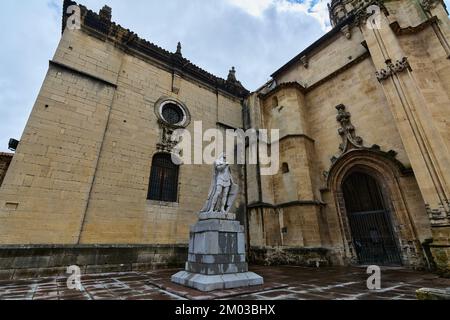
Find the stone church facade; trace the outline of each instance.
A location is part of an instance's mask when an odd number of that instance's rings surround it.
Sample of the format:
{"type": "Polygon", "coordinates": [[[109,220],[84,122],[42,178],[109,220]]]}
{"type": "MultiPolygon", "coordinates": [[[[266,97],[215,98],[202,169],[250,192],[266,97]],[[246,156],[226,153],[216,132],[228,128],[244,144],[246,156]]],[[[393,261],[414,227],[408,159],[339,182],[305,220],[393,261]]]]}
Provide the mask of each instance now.
{"type": "Polygon", "coordinates": [[[270,264],[324,265],[373,264],[432,269],[448,274],[450,257],[450,132],[448,116],[450,112],[450,24],[443,0],[394,0],[388,1],[332,0],[329,8],[333,29],[275,72],[270,81],[252,94],[237,81],[234,67],[226,79],[221,79],[199,68],[183,57],[181,45],[170,53],[111,21],[111,9],[106,6],[97,14],[80,5],[81,29],[70,28],[72,15],[66,12],[73,2],[65,0],[62,37],[18,147],[0,188],[0,277],[8,278],[65,271],[66,265],[77,264],[86,272],[128,270],[180,264],[186,259],[189,226],[195,223],[208,193],[211,169],[208,165],[174,165],[167,156],[172,147],[170,136],[175,129],[184,128],[195,134],[193,122],[202,121],[204,129],[280,129],[280,170],[273,176],[260,175],[263,164],[233,165],[233,175],[242,190],[235,209],[246,230],[251,262],[270,264]]]}

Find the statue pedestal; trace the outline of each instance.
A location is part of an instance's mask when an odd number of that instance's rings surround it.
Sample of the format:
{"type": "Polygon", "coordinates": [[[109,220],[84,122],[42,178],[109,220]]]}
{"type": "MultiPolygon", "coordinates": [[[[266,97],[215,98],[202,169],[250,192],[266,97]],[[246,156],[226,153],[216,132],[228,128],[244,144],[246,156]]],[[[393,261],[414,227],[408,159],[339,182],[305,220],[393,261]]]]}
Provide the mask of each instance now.
{"type": "Polygon", "coordinates": [[[217,290],[260,285],[264,283],[263,278],[254,273],[248,271],[248,264],[246,263],[245,238],[244,227],[236,220],[234,214],[223,214],[219,213],[207,214],[200,213],[200,222],[191,227],[189,250],[189,255],[185,271],[182,271],[172,276],[172,282],[206,292],[217,290]]]}

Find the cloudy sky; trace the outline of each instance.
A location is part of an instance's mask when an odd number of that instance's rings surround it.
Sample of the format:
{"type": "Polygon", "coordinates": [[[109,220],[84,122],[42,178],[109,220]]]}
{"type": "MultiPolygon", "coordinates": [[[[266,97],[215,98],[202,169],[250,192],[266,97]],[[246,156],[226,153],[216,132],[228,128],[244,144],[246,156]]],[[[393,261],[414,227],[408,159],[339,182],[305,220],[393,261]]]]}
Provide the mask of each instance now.
{"type": "MultiPolygon", "coordinates": [[[[82,0],[78,2],[97,12],[105,3],[113,8],[113,20],[144,38],[174,52],[177,42],[181,41],[183,48],[183,55],[197,65],[218,76],[225,78],[231,66],[236,66],[238,79],[250,90],[254,90],[266,82],[271,74],[298,53],[330,29],[328,18],[327,3],[331,0],[129,0],[82,0]]],[[[0,35],[2,50],[0,50],[0,151],[6,151],[9,137],[20,139],[23,130],[48,68],[48,62],[52,57],[59,40],[61,30],[62,0],[2,0],[2,9],[0,13],[0,35]]],[[[445,0],[448,6],[450,0],[445,0]]]]}

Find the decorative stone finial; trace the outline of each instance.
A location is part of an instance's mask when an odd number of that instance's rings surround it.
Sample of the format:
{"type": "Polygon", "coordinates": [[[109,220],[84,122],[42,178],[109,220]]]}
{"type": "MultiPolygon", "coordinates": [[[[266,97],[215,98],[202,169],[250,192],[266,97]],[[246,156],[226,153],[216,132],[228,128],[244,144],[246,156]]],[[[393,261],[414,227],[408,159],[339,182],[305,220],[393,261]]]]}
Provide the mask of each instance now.
{"type": "Polygon", "coordinates": [[[111,22],[112,18],[112,8],[106,5],[99,11],[99,13],[100,19],[104,21],[111,22]]]}
{"type": "Polygon", "coordinates": [[[328,8],[330,16],[331,23],[333,27],[335,26],[347,16],[347,11],[345,6],[342,0],[332,0],[330,5],[329,3],[328,8]]]}
{"type": "Polygon", "coordinates": [[[232,82],[237,82],[236,73],[235,67],[233,66],[231,70],[229,72],[228,76],[227,81],[232,82]]]}
{"type": "Polygon", "coordinates": [[[177,47],[176,53],[174,53],[180,56],[182,56],[182,49],[181,42],[178,42],[177,47]]]}
{"type": "MultiPolygon", "coordinates": [[[[374,4],[381,6],[382,2],[378,1],[360,0],[331,0],[331,3],[328,4],[328,8],[329,12],[331,25],[334,27],[344,20],[353,13],[353,14],[357,14],[359,12],[365,12],[367,7],[374,4]]],[[[348,37],[348,32],[347,34],[344,30],[344,34],[348,37]]]]}

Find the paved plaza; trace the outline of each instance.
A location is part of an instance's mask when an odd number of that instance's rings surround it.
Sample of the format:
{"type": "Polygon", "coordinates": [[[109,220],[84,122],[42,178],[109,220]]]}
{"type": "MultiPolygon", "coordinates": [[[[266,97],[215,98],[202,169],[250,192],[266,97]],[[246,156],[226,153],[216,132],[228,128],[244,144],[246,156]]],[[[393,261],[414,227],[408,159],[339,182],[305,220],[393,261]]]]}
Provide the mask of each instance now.
{"type": "Polygon", "coordinates": [[[87,275],[82,277],[82,291],[69,290],[66,285],[67,277],[60,277],[7,281],[0,282],[0,300],[157,300],[209,300],[214,299],[233,300],[270,300],[275,299],[294,300],[381,300],[416,299],[415,291],[420,288],[427,287],[441,288],[450,287],[450,279],[444,279],[432,274],[402,269],[389,268],[382,270],[382,289],[378,291],[368,291],[366,284],[367,278],[366,269],[353,267],[345,268],[322,268],[318,269],[297,267],[265,267],[255,266],[250,269],[265,277],[265,285],[257,287],[204,293],[182,287],[171,283],[170,276],[179,270],[174,269],[143,272],[112,273],[107,274],[87,275]]]}

